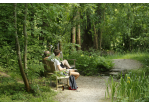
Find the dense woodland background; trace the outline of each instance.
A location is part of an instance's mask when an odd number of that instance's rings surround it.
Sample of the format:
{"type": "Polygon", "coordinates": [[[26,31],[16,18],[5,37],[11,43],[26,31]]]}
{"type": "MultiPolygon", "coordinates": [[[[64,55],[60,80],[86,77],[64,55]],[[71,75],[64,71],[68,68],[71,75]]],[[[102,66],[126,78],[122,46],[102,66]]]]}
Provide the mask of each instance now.
{"type": "MultiPolygon", "coordinates": [[[[140,4],[142,3],[132,3],[134,4],[128,3],[123,4],[115,3],[97,3],[93,4],[87,3],[65,3],[61,4],[55,3],[28,3],[26,7],[25,4],[17,4],[17,10],[16,8],[17,16],[17,32],[22,55],[23,55],[24,51],[25,44],[24,43],[25,39],[25,35],[27,35],[28,56],[30,58],[34,57],[39,54],[42,54],[44,49],[51,45],[55,46],[60,40],[61,45],[64,55],[72,47],[69,47],[73,45],[79,50],[88,50],[92,48],[103,51],[104,50],[113,50],[117,52],[124,52],[135,50],[145,50],[148,46],[148,3],[140,4]],[[26,14],[24,13],[26,9],[26,14]],[[26,26],[26,28],[23,27],[26,26]]],[[[5,58],[6,54],[15,53],[16,49],[14,22],[14,4],[7,4],[1,3],[0,6],[1,16],[0,25],[1,31],[0,40],[1,54],[5,54],[1,57],[5,58]]],[[[7,60],[2,60],[3,63],[7,60]]]]}
{"type": "Polygon", "coordinates": [[[42,61],[43,53],[46,49],[52,51],[48,46],[53,45],[53,49],[56,48],[58,43],[60,44],[60,48],[63,52],[64,56],[68,57],[68,56],[73,54],[74,51],[78,51],[89,52],[95,51],[96,54],[103,55],[118,53],[125,53],[135,51],[149,51],[148,47],[149,43],[149,10],[149,3],[25,3],[27,4],[19,3],[15,4],[11,3],[1,3],[0,6],[0,65],[11,70],[15,73],[20,73],[19,70],[20,69],[24,82],[29,92],[29,84],[25,74],[27,74],[29,80],[31,80],[33,72],[37,72],[44,69],[42,67],[34,64],[42,65],[42,61]]]}

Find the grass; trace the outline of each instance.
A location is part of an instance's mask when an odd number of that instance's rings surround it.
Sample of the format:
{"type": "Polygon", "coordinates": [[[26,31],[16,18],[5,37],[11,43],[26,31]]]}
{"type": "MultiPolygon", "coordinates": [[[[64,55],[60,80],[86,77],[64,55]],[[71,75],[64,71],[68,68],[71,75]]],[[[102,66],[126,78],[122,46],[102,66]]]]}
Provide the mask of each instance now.
{"type": "Polygon", "coordinates": [[[28,93],[29,92],[26,92],[24,84],[18,83],[14,80],[11,78],[4,77],[0,77],[1,78],[0,89],[1,90],[0,93],[1,94],[0,97],[0,102],[55,102],[54,97],[57,93],[51,90],[52,89],[48,86],[50,85],[44,86],[42,85],[44,84],[35,84],[35,82],[33,86],[30,87],[34,88],[35,92],[32,92],[32,91],[28,93]]]}
{"type": "Polygon", "coordinates": [[[11,77],[7,77],[3,76],[0,75],[0,102],[53,102],[58,101],[54,99],[54,96],[58,93],[54,91],[50,88],[49,83],[46,82],[46,85],[44,85],[45,81],[44,83],[45,78],[40,78],[40,79],[37,77],[32,80],[32,84],[30,84],[31,88],[35,90],[28,93],[29,92],[26,92],[24,83],[19,83],[18,80],[22,80],[20,76],[18,76],[20,74],[18,73],[11,73],[14,72],[10,70],[5,68],[0,67],[0,71],[3,72],[9,72],[8,75],[9,73],[11,77]],[[19,77],[18,79],[17,76],[19,77]]]}
{"type": "Polygon", "coordinates": [[[2,87],[1,86],[1,91],[0,102],[53,102],[55,101],[52,96],[53,95],[54,97],[55,93],[50,90],[46,92],[44,92],[44,91],[39,94],[27,93],[24,89],[24,85],[19,84],[18,88],[17,86],[16,88],[16,84],[9,84],[11,85],[6,85],[2,87]]]}
{"type": "Polygon", "coordinates": [[[149,101],[149,84],[149,75],[148,77],[149,71],[148,65],[149,66],[148,60],[149,62],[149,57],[148,53],[144,52],[146,53],[137,52],[139,53],[134,53],[122,54],[111,56],[107,56],[108,59],[132,59],[140,61],[143,65],[143,67],[138,70],[133,70],[129,72],[129,73],[124,76],[121,75],[119,82],[115,82],[113,79],[113,77],[111,77],[111,80],[107,86],[107,92],[108,94],[110,89],[111,91],[110,93],[111,101],[113,101],[113,98],[116,98],[116,101],[127,102],[144,102],[149,101]]]}
{"type": "Polygon", "coordinates": [[[132,52],[134,53],[121,54],[119,53],[111,56],[107,56],[104,58],[111,59],[132,59],[137,60],[143,63],[146,63],[146,60],[149,60],[146,58],[149,58],[149,56],[147,52],[142,52],[144,53],[140,52],[136,52],[138,53],[132,52]]]}

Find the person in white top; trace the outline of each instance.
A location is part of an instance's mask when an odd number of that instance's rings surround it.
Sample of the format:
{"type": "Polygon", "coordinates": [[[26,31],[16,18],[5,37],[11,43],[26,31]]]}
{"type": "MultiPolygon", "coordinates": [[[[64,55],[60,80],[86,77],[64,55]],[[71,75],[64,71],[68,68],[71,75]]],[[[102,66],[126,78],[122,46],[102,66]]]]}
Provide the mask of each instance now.
{"type": "Polygon", "coordinates": [[[55,56],[55,54],[51,54],[49,51],[45,51],[44,54],[45,58],[50,60],[54,62],[55,62],[56,65],[56,70],[59,71],[59,70],[57,66],[58,65],[62,66],[60,67],[67,69],[63,66],[65,66],[69,69],[72,69],[69,64],[67,60],[60,61],[62,62],[60,63],[59,59],[58,61],[59,57],[56,57],[55,56]],[[58,59],[54,59],[56,58],[57,58],[58,59]]]}
{"type": "MultiPolygon", "coordinates": [[[[55,62],[56,68],[56,70],[63,71],[61,70],[66,70],[66,67],[65,69],[64,65],[68,68],[67,71],[68,69],[71,76],[72,74],[75,78],[75,81],[79,76],[80,75],[77,71],[76,73],[74,69],[72,69],[67,60],[65,60],[61,61],[61,64],[59,60],[55,59],[51,59],[51,61],[55,62]]],[[[57,49],[55,49],[54,52],[54,53],[57,58],[61,55],[60,54],[61,51],[57,49]]]]}
{"type": "MultiPolygon", "coordinates": [[[[75,81],[79,76],[80,75],[77,71],[76,73],[74,69],[72,69],[67,60],[65,60],[61,61],[61,64],[59,60],[55,59],[52,59],[53,57],[52,58],[53,54],[52,56],[49,51],[45,51],[44,54],[46,59],[51,59],[51,62],[52,61],[53,61],[56,67],[56,71],[60,71],[65,70],[67,69],[63,66],[65,66],[69,69],[66,70],[69,70],[69,74],[74,76],[75,77],[75,81]]],[[[55,56],[58,58],[60,55],[60,50],[56,49],[54,51],[55,56]]]]}

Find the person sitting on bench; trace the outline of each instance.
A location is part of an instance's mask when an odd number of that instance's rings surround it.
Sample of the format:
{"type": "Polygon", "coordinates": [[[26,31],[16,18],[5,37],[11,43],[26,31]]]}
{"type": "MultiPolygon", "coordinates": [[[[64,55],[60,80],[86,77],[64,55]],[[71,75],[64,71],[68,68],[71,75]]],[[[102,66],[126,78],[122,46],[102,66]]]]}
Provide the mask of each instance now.
{"type": "Polygon", "coordinates": [[[55,62],[56,66],[56,70],[60,71],[65,70],[67,70],[69,73],[71,77],[72,74],[75,78],[75,81],[79,76],[80,75],[77,71],[76,73],[74,69],[72,69],[67,60],[65,60],[61,61],[61,64],[60,61],[56,59],[57,58],[58,58],[59,58],[60,54],[61,51],[57,49],[56,50],[55,48],[54,53],[56,58],[55,58],[50,60],[54,62],[55,62]],[[65,66],[69,69],[67,69],[63,66],[65,66]]]}
{"type": "MultiPolygon", "coordinates": [[[[65,69],[67,68],[67,69],[72,69],[72,67],[69,64],[67,60],[63,60],[63,61],[62,60],[60,65],[62,68],[65,68],[65,69]],[[66,67],[66,68],[65,67],[66,67]]],[[[50,53],[49,51],[46,51],[44,52],[45,59],[49,59],[50,60],[50,59],[53,59],[52,55],[50,53]]],[[[54,56],[56,56],[54,55],[54,56]]],[[[58,57],[57,57],[58,58],[58,57]]]]}

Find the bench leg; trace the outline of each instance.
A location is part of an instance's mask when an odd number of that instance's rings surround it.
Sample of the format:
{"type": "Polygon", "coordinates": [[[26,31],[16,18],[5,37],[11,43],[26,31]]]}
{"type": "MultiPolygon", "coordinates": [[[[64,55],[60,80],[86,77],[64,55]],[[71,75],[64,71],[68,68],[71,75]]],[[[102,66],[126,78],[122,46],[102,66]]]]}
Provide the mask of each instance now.
{"type": "Polygon", "coordinates": [[[67,79],[67,84],[69,87],[69,79],[67,79]]]}

